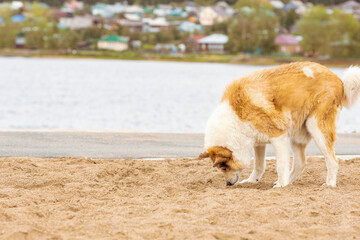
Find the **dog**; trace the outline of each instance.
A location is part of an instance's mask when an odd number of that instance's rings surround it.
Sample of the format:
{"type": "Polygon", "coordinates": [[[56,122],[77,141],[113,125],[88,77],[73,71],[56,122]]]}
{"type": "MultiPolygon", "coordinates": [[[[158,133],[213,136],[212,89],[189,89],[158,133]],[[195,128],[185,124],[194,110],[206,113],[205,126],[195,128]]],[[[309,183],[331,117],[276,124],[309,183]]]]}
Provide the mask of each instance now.
{"type": "Polygon", "coordinates": [[[249,178],[241,182],[255,183],[259,182],[265,170],[265,145],[271,143],[275,149],[276,159],[276,167],[278,178],[273,187],[284,187],[293,182],[299,177],[305,167],[305,149],[310,140],[313,139],[325,158],[327,169],[326,185],[335,187],[338,168],[338,163],[334,151],[334,143],[336,139],[336,124],[339,113],[343,106],[350,107],[358,98],[360,91],[360,67],[351,66],[347,69],[343,77],[343,81],[326,67],[314,62],[295,62],[274,68],[255,72],[235,81],[228,85],[219,104],[208,120],[206,127],[204,143],[205,152],[199,154],[200,158],[210,157],[213,162],[213,166],[219,168],[224,174],[227,187],[239,182],[240,172],[251,164],[252,148],[255,153],[254,168],[249,178]],[[293,151],[294,159],[290,171],[290,144],[293,151]]]}

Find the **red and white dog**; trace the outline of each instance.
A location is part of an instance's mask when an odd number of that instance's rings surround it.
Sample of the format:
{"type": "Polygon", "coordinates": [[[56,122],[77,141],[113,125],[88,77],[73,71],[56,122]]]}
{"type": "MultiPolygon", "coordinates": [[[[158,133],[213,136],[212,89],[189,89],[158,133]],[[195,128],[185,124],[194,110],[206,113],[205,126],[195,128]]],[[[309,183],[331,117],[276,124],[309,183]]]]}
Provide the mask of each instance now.
{"type": "Polygon", "coordinates": [[[238,181],[240,171],[249,166],[251,161],[252,149],[255,149],[254,169],[249,178],[241,182],[257,183],[265,171],[265,145],[270,142],[274,147],[276,155],[278,179],[274,187],[284,187],[298,178],[305,166],[305,149],[311,138],[313,139],[325,157],[327,172],[326,184],[335,188],[338,169],[338,163],[334,153],[334,142],[336,138],[336,123],[338,115],[343,106],[350,107],[358,98],[360,91],[360,67],[350,67],[345,73],[342,81],[332,72],[327,68],[319,64],[311,62],[298,62],[280,66],[276,68],[256,72],[233,82],[227,87],[220,103],[212,114],[207,123],[205,134],[205,152],[199,155],[202,158],[210,156],[214,164],[224,172],[227,185],[233,185],[238,181]],[[290,143],[294,154],[294,160],[290,172],[290,143]]]}

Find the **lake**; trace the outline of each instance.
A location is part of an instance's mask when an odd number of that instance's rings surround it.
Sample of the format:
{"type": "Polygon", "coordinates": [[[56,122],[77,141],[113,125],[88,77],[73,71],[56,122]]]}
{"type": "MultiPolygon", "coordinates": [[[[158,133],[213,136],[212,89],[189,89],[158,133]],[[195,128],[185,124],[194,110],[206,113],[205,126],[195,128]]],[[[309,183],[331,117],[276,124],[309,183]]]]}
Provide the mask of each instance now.
{"type": "MultiPolygon", "coordinates": [[[[206,63],[191,63],[136,61],[85,59],[47,59],[25,58],[0,58],[0,130],[36,130],[40,129],[63,130],[108,130],[158,132],[183,132],[187,133],[204,132],[206,122],[211,112],[219,101],[226,86],[230,81],[250,72],[263,69],[269,67],[206,63]]],[[[349,110],[343,108],[338,125],[338,132],[360,132],[360,100],[349,110]]],[[[341,77],[345,69],[337,68],[330,69],[341,77]]]]}

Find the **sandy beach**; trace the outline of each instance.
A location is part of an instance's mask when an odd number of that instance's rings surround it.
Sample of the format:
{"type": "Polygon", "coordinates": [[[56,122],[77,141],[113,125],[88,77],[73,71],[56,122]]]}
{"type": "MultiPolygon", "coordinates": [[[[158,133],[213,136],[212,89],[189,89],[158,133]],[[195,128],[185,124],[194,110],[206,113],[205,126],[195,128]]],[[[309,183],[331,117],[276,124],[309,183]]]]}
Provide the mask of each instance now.
{"type": "MultiPolygon", "coordinates": [[[[226,187],[221,173],[212,168],[211,160],[186,159],[166,160],[98,160],[71,158],[0,158],[0,239],[286,239],[359,239],[360,225],[360,159],[341,161],[337,188],[322,187],[326,174],[325,160],[318,158],[309,158],[306,170],[294,184],[280,189],[272,189],[273,183],[276,179],[275,160],[269,160],[262,182],[256,185],[249,184],[226,187]]],[[[244,179],[250,172],[249,168],[241,174],[244,179]]]]}

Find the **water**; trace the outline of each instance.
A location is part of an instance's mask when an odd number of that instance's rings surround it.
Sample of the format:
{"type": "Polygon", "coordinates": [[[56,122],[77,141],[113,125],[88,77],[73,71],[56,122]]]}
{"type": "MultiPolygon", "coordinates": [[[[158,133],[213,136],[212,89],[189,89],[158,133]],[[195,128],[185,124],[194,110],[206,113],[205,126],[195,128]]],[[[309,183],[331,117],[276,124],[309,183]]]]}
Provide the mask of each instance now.
{"type": "MultiPolygon", "coordinates": [[[[252,66],[204,63],[182,63],[138,61],[100,60],[80,59],[42,59],[20,58],[0,58],[0,129],[5,130],[40,129],[71,130],[121,130],[155,132],[203,132],[208,117],[219,101],[227,83],[240,76],[256,70],[264,69],[264,66],[252,66]]],[[[338,132],[347,132],[360,131],[360,100],[351,110],[344,109],[341,114],[338,126],[338,132]]],[[[332,69],[337,75],[342,76],[344,69],[332,69]]]]}

